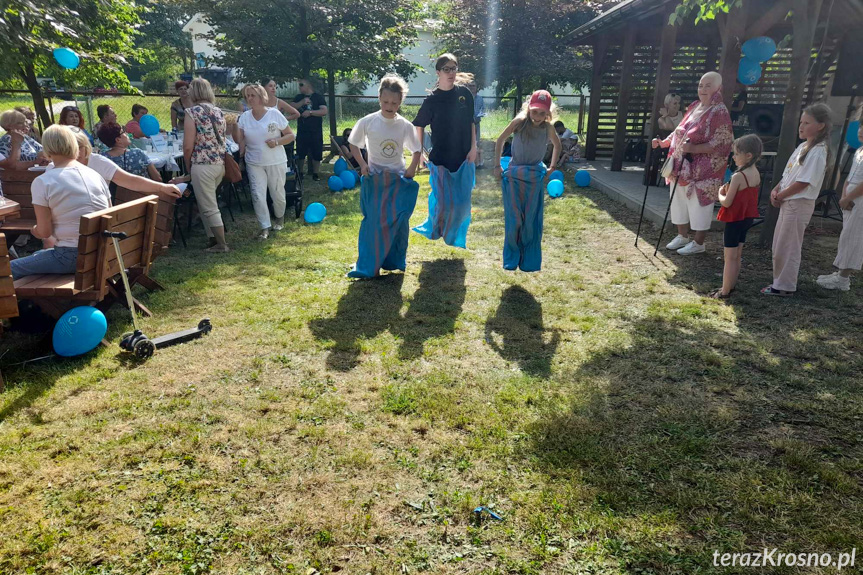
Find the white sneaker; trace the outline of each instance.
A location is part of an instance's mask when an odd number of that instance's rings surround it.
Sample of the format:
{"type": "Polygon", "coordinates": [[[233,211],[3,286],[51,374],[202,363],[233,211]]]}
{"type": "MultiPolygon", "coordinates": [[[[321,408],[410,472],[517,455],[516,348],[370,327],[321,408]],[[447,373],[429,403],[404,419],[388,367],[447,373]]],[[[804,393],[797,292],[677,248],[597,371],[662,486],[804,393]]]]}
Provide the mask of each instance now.
{"type": "Polygon", "coordinates": [[[666,249],[671,250],[677,250],[685,246],[689,243],[689,238],[679,235],[677,235],[671,242],[666,245],[666,249]]]}
{"type": "Polygon", "coordinates": [[[269,229],[264,229],[259,232],[257,239],[260,241],[264,241],[268,239],[269,235],[269,229]]]}
{"type": "Polygon", "coordinates": [[[272,230],[279,231],[283,229],[284,227],[284,217],[280,218],[275,218],[272,225],[272,230]]]}
{"type": "Polygon", "coordinates": [[[819,282],[827,280],[836,276],[839,276],[839,272],[837,271],[830,274],[822,275],[818,276],[816,282],[819,282]]]}
{"type": "Polygon", "coordinates": [[[832,290],[849,291],[850,287],[850,277],[843,277],[837,273],[838,274],[827,276],[822,280],[820,277],[816,282],[821,288],[832,290]]]}
{"type": "Polygon", "coordinates": [[[691,255],[703,253],[706,251],[704,245],[696,243],[694,240],[678,250],[677,249],[677,253],[681,255],[691,255]]]}

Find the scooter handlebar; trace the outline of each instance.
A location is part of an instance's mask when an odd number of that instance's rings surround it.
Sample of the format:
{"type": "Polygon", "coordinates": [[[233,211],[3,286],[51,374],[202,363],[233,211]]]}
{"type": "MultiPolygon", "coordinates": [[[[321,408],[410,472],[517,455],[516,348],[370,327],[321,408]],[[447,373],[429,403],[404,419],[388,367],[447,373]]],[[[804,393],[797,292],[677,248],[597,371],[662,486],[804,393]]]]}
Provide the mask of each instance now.
{"type": "Polygon", "coordinates": [[[129,236],[124,232],[113,232],[108,230],[104,230],[106,231],[103,231],[103,236],[106,237],[117,238],[121,240],[125,239],[129,236]]]}

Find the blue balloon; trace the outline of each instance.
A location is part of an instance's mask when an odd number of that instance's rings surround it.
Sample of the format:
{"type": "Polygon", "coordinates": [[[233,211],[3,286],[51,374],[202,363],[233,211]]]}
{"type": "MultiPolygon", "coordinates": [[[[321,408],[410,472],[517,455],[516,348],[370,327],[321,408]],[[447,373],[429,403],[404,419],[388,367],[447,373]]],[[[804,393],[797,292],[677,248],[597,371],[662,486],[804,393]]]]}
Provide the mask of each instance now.
{"type": "Polygon", "coordinates": [[[590,173],[586,170],[581,169],[577,171],[575,175],[575,180],[576,184],[580,187],[586,187],[590,185],[591,181],[591,177],[590,173]]]}
{"type": "Polygon", "coordinates": [[[740,60],[738,71],[738,79],[741,84],[749,86],[756,83],[760,79],[762,72],[761,64],[759,62],[748,57],[745,57],[740,60]]]}
{"type": "Polygon", "coordinates": [[[510,156],[502,156],[500,161],[502,169],[505,170],[507,169],[511,161],[512,157],[510,156]]]}
{"type": "Polygon", "coordinates": [[[731,179],[733,174],[730,168],[726,168],[725,174],[724,177],[724,182],[726,183],[730,182],[731,179]]]}
{"type": "Polygon", "coordinates": [[[80,60],[79,56],[73,50],[63,47],[65,48],[57,48],[53,50],[53,55],[58,64],[65,69],[75,69],[79,66],[80,60]]]}
{"type": "Polygon", "coordinates": [[[158,119],[154,116],[150,114],[145,114],[139,122],[140,127],[143,134],[148,137],[153,136],[158,134],[160,130],[158,119]]]}
{"type": "Polygon", "coordinates": [[[354,188],[357,182],[356,173],[350,170],[344,170],[339,176],[342,181],[344,189],[350,189],[354,188]]]}
{"type": "Polygon", "coordinates": [[[52,339],[55,352],[61,356],[70,357],[84,354],[97,347],[107,332],[107,321],[103,313],[95,307],[85,306],[79,306],[68,311],[61,316],[54,327],[52,339]]]}
{"type": "Polygon", "coordinates": [[[559,170],[556,170],[551,173],[550,178],[552,180],[559,180],[563,182],[564,180],[564,176],[563,172],[559,170]]]}
{"type": "Polygon", "coordinates": [[[768,60],[775,54],[777,47],[773,39],[765,36],[761,36],[746,41],[742,46],[742,51],[745,57],[749,58],[757,62],[764,62],[768,60]]]}
{"type": "Polygon", "coordinates": [[[857,149],[861,147],[861,142],[858,136],[858,132],[860,127],[860,121],[853,121],[849,123],[848,130],[846,136],[846,140],[850,148],[857,149]]]}
{"type": "Polygon", "coordinates": [[[348,169],[348,164],[344,158],[339,158],[336,162],[334,166],[334,171],[335,175],[340,176],[342,172],[348,169]]]}
{"type": "Polygon", "coordinates": [[[328,186],[330,190],[336,192],[341,191],[344,187],[344,183],[341,177],[333,175],[328,178],[328,186]]]}
{"type": "Polygon", "coordinates": [[[323,204],[315,202],[306,207],[304,215],[304,220],[308,223],[312,224],[319,223],[326,217],[326,208],[323,204]]]}
{"type": "Polygon", "coordinates": [[[563,194],[564,190],[564,185],[563,181],[557,179],[553,179],[548,182],[547,187],[547,191],[550,197],[554,198],[559,197],[563,194]]]}

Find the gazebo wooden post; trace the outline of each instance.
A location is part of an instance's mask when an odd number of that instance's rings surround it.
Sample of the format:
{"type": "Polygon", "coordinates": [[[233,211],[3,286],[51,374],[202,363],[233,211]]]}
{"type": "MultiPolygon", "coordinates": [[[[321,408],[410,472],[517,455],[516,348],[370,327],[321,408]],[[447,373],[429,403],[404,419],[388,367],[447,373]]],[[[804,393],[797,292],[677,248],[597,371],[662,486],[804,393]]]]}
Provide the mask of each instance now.
{"type": "Polygon", "coordinates": [[[596,39],[593,48],[593,70],[591,82],[587,139],[585,151],[585,155],[586,159],[592,161],[596,159],[596,154],[598,134],[598,129],[603,73],[603,69],[606,58],[606,54],[608,47],[608,40],[607,36],[603,34],[596,39]]]}
{"type": "Polygon", "coordinates": [[[625,32],[622,59],[622,67],[615,127],[611,165],[611,171],[622,171],[626,143],[626,137],[627,119],[632,92],[634,65],[634,56],[637,30],[634,23],[630,23],[625,32]]]}
{"type": "MultiPolygon", "coordinates": [[[[677,26],[668,24],[668,18],[672,10],[670,9],[662,16],[664,25],[662,29],[655,90],[651,111],[651,118],[649,134],[649,139],[652,140],[658,132],[659,109],[664,105],[665,96],[669,93],[673,59],[676,46],[677,26]]],[[[650,162],[650,150],[649,148],[646,161],[650,162]]],[[[668,5],[673,8],[673,3],[668,5]]]]}
{"type": "Polygon", "coordinates": [[[722,37],[719,70],[723,80],[722,86],[725,105],[729,108],[733,101],[737,80],[737,74],[741,52],[741,47],[746,30],[749,1],[744,1],[742,6],[733,8],[726,19],[718,21],[722,37]]]}
{"type": "MultiPolygon", "coordinates": [[[[798,127],[811,57],[812,46],[823,0],[793,0],[792,7],[794,11],[791,68],[788,86],[785,93],[783,117],[778,147],[773,169],[772,187],[776,186],[781,180],[785,165],[796,147],[798,140],[798,127]]],[[[773,235],[780,211],[771,204],[768,209],[763,228],[759,237],[759,243],[763,246],[772,244],[773,235]]]]}

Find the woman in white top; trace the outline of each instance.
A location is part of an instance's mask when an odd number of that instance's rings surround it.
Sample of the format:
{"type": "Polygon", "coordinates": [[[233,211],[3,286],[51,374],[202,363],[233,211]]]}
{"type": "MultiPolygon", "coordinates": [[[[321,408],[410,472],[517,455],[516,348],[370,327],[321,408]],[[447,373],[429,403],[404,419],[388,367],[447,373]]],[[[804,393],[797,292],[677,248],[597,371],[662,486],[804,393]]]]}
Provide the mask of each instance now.
{"type": "Polygon", "coordinates": [[[13,279],[36,274],[70,274],[75,272],[78,251],[79,227],[81,216],[110,207],[110,196],[107,184],[96,172],[77,161],[78,147],[75,135],[66,127],[55,125],[48,128],[43,135],[42,142],[45,154],[54,162],[54,169],[36,178],[31,185],[32,201],[37,223],[32,229],[32,235],[41,239],[48,239],[53,242],[54,248],[41,250],[29,256],[13,260],[11,266],[13,279]]]}
{"type": "MultiPolygon", "coordinates": [[[[850,276],[852,271],[859,271],[863,266],[863,146],[855,153],[852,167],[846,181],[839,204],[843,212],[843,226],[839,241],[837,254],[833,264],[840,271],[818,277],[817,283],[821,288],[845,291],[850,290],[850,276]]],[[[858,131],[858,138],[863,138],[863,123],[858,131]]]]}
{"type": "Polygon", "coordinates": [[[821,191],[829,154],[828,143],[832,126],[831,111],[827,104],[818,103],[806,108],[801,117],[799,128],[799,137],[805,140],[794,152],[789,159],[780,182],[771,192],[771,204],[780,210],[774,233],[772,248],[773,254],[773,283],[760,291],[763,295],[790,296],[796,291],[804,233],[813,213],[815,203],[821,191]]]}
{"type": "Polygon", "coordinates": [[[266,200],[267,189],[273,201],[273,210],[276,218],[272,223],[272,230],[279,230],[283,228],[286,205],[285,188],[287,164],[287,156],[283,146],[293,142],[295,137],[284,115],[276,108],[267,107],[267,91],[258,84],[247,84],[242,90],[242,94],[251,109],[242,114],[238,122],[237,139],[240,155],[244,156],[251,187],[251,192],[254,209],[261,229],[258,239],[267,240],[271,226],[270,215],[266,200]]]}

